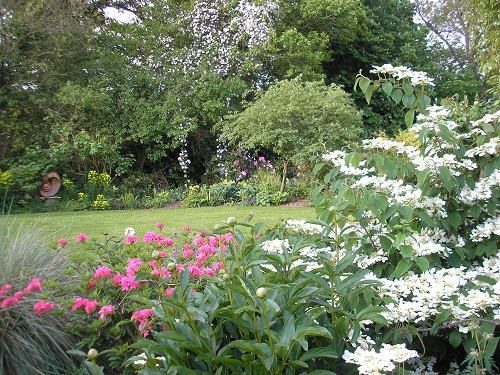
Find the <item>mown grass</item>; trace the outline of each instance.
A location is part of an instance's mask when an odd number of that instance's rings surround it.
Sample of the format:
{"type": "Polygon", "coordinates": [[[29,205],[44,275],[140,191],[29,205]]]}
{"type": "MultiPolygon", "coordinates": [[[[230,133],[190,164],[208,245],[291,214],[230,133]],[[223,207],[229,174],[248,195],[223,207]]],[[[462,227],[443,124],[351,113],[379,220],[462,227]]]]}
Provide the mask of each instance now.
{"type": "Polygon", "coordinates": [[[186,224],[195,229],[212,229],[218,224],[226,222],[228,217],[234,217],[239,221],[245,221],[252,215],[251,223],[263,222],[270,227],[288,219],[301,219],[310,220],[315,218],[315,212],[313,207],[294,207],[288,206],[266,207],[244,206],[221,206],[219,207],[184,208],[171,208],[147,210],[99,211],[57,212],[38,214],[22,214],[6,216],[0,216],[0,228],[9,228],[14,230],[21,227],[28,228],[40,228],[46,237],[53,240],[64,237],[70,240],[75,238],[78,233],[84,232],[95,238],[101,237],[104,233],[110,236],[122,236],[126,227],[133,227],[139,236],[150,230],[157,230],[155,223],[162,221],[165,225],[163,232],[167,234],[180,231],[186,224]]]}

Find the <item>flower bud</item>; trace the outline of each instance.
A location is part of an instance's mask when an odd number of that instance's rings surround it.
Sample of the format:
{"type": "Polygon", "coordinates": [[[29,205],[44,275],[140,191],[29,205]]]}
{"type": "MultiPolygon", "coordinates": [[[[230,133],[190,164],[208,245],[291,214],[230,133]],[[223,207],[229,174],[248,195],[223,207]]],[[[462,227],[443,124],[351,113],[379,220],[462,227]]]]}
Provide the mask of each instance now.
{"type": "Polygon", "coordinates": [[[232,217],[229,217],[227,220],[227,224],[230,226],[234,226],[236,223],[236,218],[232,217]]]}
{"type": "Polygon", "coordinates": [[[262,287],[261,287],[259,288],[258,288],[256,292],[256,296],[261,299],[265,298],[267,295],[267,289],[262,287]]]}
{"type": "Polygon", "coordinates": [[[160,252],[158,250],[154,250],[151,255],[153,259],[154,258],[158,258],[160,256],[160,252]]]}
{"type": "Polygon", "coordinates": [[[222,280],[226,281],[230,279],[232,277],[227,273],[223,273],[222,276],[222,280]]]}
{"type": "Polygon", "coordinates": [[[176,268],[176,264],[173,262],[171,262],[167,264],[167,270],[170,271],[174,271],[176,268]]]}
{"type": "Polygon", "coordinates": [[[88,351],[87,356],[89,359],[93,359],[97,358],[99,353],[98,352],[95,348],[92,348],[88,351]]]}

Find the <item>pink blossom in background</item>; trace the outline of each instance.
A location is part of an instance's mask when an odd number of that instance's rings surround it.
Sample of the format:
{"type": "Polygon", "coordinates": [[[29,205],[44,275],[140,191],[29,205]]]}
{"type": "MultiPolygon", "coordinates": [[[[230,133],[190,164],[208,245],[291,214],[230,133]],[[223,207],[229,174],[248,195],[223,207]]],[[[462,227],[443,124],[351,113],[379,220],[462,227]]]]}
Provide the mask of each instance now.
{"type": "Polygon", "coordinates": [[[36,302],[33,307],[35,312],[35,315],[39,316],[41,315],[45,312],[49,312],[53,310],[54,308],[54,304],[51,302],[43,300],[40,300],[36,302]]]}
{"type": "Polygon", "coordinates": [[[14,298],[18,299],[19,301],[23,298],[25,294],[24,291],[18,291],[14,293],[14,298]]]}
{"type": "Polygon", "coordinates": [[[99,319],[101,320],[105,320],[107,317],[112,315],[114,311],[114,306],[111,304],[101,307],[98,313],[99,315],[99,319]]]}
{"type": "Polygon", "coordinates": [[[57,244],[64,247],[65,246],[69,243],[68,242],[65,238],[61,238],[57,240],[57,244]]]}
{"type": "Polygon", "coordinates": [[[125,244],[130,245],[138,242],[138,237],[135,235],[128,235],[126,236],[125,237],[125,244]]]}
{"type": "Polygon", "coordinates": [[[9,307],[20,303],[20,300],[15,297],[8,297],[1,301],[0,306],[1,308],[5,309],[9,307]]]}
{"type": "Polygon", "coordinates": [[[97,285],[95,281],[95,279],[92,279],[88,281],[87,286],[87,291],[89,291],[95,289],[97,285]]]}
{"type": "Polygon", "coordinates": [[[141,267],[142,263],[142,259],[140,258],[131,258],[130,260],[129,258],[127,269],[127,275],[134,275],[137,270],[141,267]]]}
{"type": "Polygon", "coordinates": [[[168,246],[172,246],[174,245],[174,241],[171,238],[167,237],[168,238],[164,238],[159,241],[161,245],[168,246]]]}
{"type": "Polygon", "coordinates": [[[145,233],[143,237],[143,242],[146,243],[150,243],[158,240],[160,236],[154,232],[150,231],[146,233],[145,233]]]}
{"type": "Polygon", "coordinates": [[[76,241],[82,243],[86,242],[88,240],[89,236],[85,233],[81,233],[76,237],[76,241]]]}
{"type": "Polygon", "coordinates": [[[112,281],[112,285],[116,286],[121,285],[121,280],[123,276],[121,273],[118,273],[113,277],[112,281]]]}
{"type": "Polygon", "coordinates": [[[160,253],[160,257],[164,258],[165,257],[169,254],[168,253],[166,250],[161,250],[160,253]]]}
{"type": "Polygon", "coordinates": [[[151,329],[150,325],[148,328],[147,326],[152,315],[152,309],[144,309],[142,310],[138,310],[133,313],[132,312],[132,316],[131,320],[138,323],[138,328],[141,333],[146,337],[151,329]]]}
{"type": "Polygon", "coordinates": [[[188,248],[186,250],[186,248],[184,249],[182,254],[184,258],[190,258],[192,257],[194,253],[192,249],[188,248]]]}
{"type": "Polygon", "coordinates": [[[158,264],[156,260],[152,260],[148,261],[148,266],[150,266],[152,268],[156,267],[158,264]]]}
{"type": "Polygon", "coordinates": [[[42,282],[40,278],[33,278],[28,285],[24,290],[25,293],[29,293],[33,291],[41,291],[42,289],[42,282]]]}
{"type": "Polygon", "coordinates": [[[5,295],[7,293],[12,289],[12,285],[8,284],[5,284],[0,287],[0,297],[5,295]]]}
{"type": "Polygon", "coordinates": [[[191,227],[189,226],[184,226],[183,230],[185,230],[183,231],[188,233],[191,232],[191,227]]]}
{"type": "Polygon", "coordinates": [[[176,273],[179,274],[184,270],[185,266],[185,265],[181,263],[177,263],[175,266],[176,269],[175,270],[176,273]]]}
{"type": "Polygon", "coordinates": [[[210,276],[213,277],[215,276],[215,272],[212,268],[206,267],[201,270],[201,274],[204,275],[210,276]]]}
{"type": "Polygon", "coordinates": [[[93,275],[93,279],[104,278],[108,278],[112,276],[112,269],[106,266],[99,266],[95,271],[93,275]]]}
{"type": "Polygon", "coordinates": [[[131,274],[133,275],[130,275],[122,276],[120,280],[121,288],[122,291],[128,291],[136,289],[140,287],[140,283],[139,282],[135,280],[135,275],[131,274]]]}
{"type": "Polygon", "coordinates": [[[156,226],[160,231],[164,228],[165,224],[162,222],[158,222],[157,221],[156,226]]]}
{"type": "Polygon", "coordinates": [[[72,311],[77,311],[75,310],[83,309],[87,315],[92,313],[96,310],[98,305],[98,301],[96,300],[92,300],[85,298],[81,297],[77,297],[71,308],[72,311]]]}
{"type": "Polygon", "coordinates": [[[224,264],[221,262],[217,262],[212,265],[212,269],[216,272],[219,270],[224,268],[224,264]]]}
{"type": "Polygon", "coordinates": [[[198,278],[201,276],[201,271],[199,267],[195,265],[189,265],[188,268],[189,271],[191,276],[198,278]]]}
{"type": "Polygon", "coordinates": [[[203,245],[207,243],[206,242],[204,238],[200,237],[197,237],[193,239],[193,245],[197,246],[198,247],[203,245]]]}
{"type": "Polygon", "coordinates": [[[172,297],[174,295],[175,289],[170,287],[165,290],[165,296],[170,297],[172,297]]]}

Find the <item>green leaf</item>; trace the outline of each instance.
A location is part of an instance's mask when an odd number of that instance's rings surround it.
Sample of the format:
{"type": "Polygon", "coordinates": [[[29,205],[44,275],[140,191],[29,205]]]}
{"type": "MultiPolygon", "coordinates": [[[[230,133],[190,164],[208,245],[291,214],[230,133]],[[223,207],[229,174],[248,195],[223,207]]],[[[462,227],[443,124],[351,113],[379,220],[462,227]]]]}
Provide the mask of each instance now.
{"type": "Polygon", "coordinates": [[[400,252],[403,258],[410,258],[414,256],[414,250],[411,246],[407,245],[401,245],[399,249],[400,249],[400,252]]]}
{"type": "Polygon", "coordinates": [[[417,211],[417,214],[424,223],[431,227],[435,227],[436,225],[432,217],[430,216],[425,212],[421,211],[417,211]]]}
{"type": "Polygon", "coordinates": [[[411,207],[407,206],[401,206],[400,211],[400,212],[405,220],[410,221],[413,217],[413,210],[411,207]]]}
{"type": "Polygon", "coordinates": [[[298,330],[296,335],[298,339],[302,337],[311,336],[319,336],[328,338],[332,338],[332,336],[330,332],[324,327],[316,326],[312,327],[307,327],[301,328],[298,330]]]}
{"type": "Polygon", "coordinates": [[[371,80],[365,77],[360,77],[358,82],[359,86],[363,93],[365,93],[368,87],[370,86],[371,80]]]}
{"type": "Polygon", "coordinates": [[[308,375],[337,375],[337,374],[331,371],[327,370],[315,370],[311,372],[308,372],[308,375]]]}
{"type": "Polygon", "coordinates": [[[393,87],[392,83],[388,82],[384,82],[382,85],[382,90],[386,95],[390,96],[392,92],[393,88],[393,87]]]}
{"type": "Polygon", "coordinates": [[[408,95],[408,96],[413,94],[413,86],[409,83],[405,82],[407,83],[403,83],[402,87],[405,94],[408,95]]]}
{"type": "Polygon", "coordinates": [[[447,191],[451,193],[453,188],[453,178],[449,170],[446,166],[440,166],[439,169],[441,181],[442,181],[443,185],[447,191]]]}
{"type": "Polygon", "coordinates": [[[407,108],[412,108],[413,104],[415,101],[415,97],[412,93],[411,95],[403,95],[402,100],[402,104],[407,108]]]}
{"type": "Polygon", "coordinates": [[[455,348],[456,348],[461,344],[462,340],[462,334],[457,330],[453,330],[449,335],[448,339],[451,345],[455,348]]]}
{"type": "Polygon", "coordinates": [[[448,217],[447,218],[450,224],[456,229],[458,229],[458,228],[462,222],[462,218],[460,214],[458,212],[454,211],[448,213],[448,217]]]}
{"type": "Polygon", "coordinates": [[[406,112],[405,117],[405,124],[408,126],[406,127],[411,127],[413,123],[415,114],[415,112],[414,110],[410,110],[406,112]]]}
{"type": "Polygon", "coordinates": [[[416,259],[415,257],[415,262],[422,272],[426,272],[429,268],[429,266],[430,264],[428,259],[424,257],[417,257],[416,259]]]}
{"type": "Polygon", "coordinates": [[[370,104],[371,100],[371,98],[375,90],[375,86],[374,85],[370,85],[367,89],[365,93],[365,98],[368,104],[370,104]]]}
{"type": "Polygon", "coordinates": [[[419,105],[419,110],[422,112],[424,112],[429,105],[431,104],[431,99],[429,96],[425,95],[418,95],[417,98],[419,105]]]}
{"type": "Polygon", "coordinates": [[[394,276],[395,278],[399,278],[403,276],[411,267],[412,263],[410,259],[403,259],[399,261],[394,272],[394,276]]]}
{"type": "Polygon", "coordinates": [[[399,104],[401,102],[403,95],[403,91],[400,89],[399,88],[395,88],[392,92],[391,95],[391,99],[397,104],[399,104]]]}

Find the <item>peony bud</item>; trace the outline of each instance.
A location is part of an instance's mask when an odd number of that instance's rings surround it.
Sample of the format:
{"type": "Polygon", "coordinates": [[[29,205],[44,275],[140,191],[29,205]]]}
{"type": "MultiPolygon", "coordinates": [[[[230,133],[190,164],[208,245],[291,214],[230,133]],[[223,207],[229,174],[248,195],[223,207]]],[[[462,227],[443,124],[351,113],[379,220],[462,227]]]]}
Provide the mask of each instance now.
{"type": "Polygon", "coordinates": [[[261,299],[265,298],[267,295],[267,289],[262,287],[261,287],[259,288],[258,288],[256,292],[256,296],[261,299]]]}

